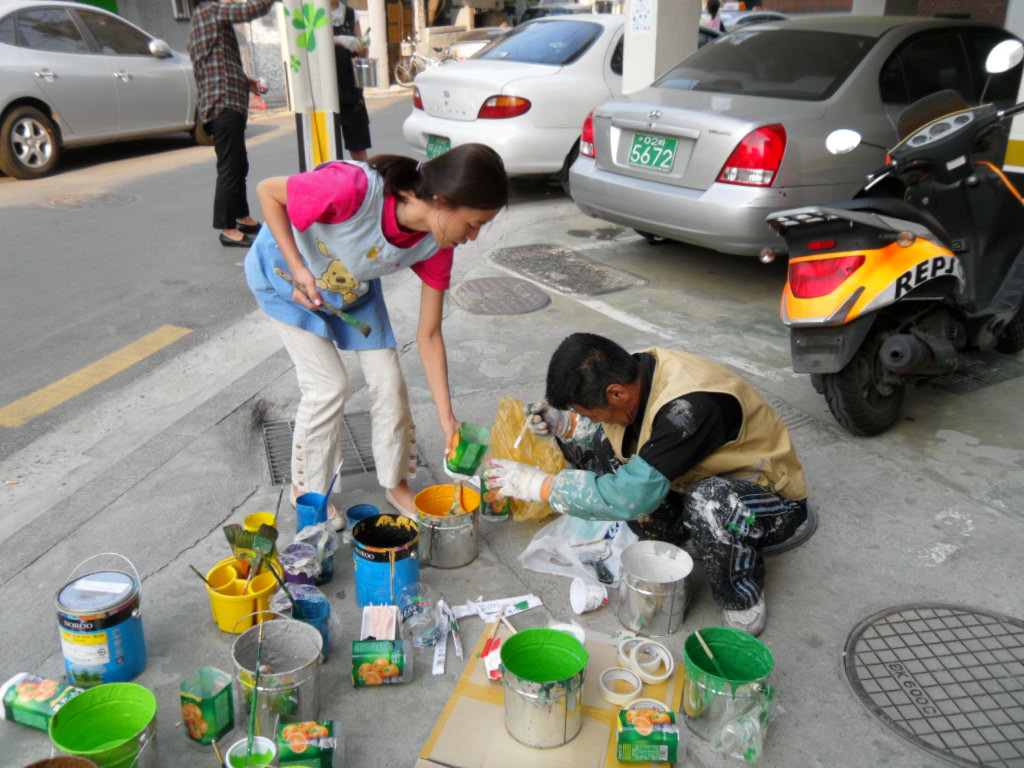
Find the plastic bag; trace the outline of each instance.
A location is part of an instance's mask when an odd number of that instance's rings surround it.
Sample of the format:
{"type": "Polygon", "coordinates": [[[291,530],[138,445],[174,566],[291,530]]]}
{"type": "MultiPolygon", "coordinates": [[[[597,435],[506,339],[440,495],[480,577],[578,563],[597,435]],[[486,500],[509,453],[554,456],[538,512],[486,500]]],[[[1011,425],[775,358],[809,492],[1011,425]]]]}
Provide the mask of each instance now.
{"type": "Polygon", "coordinates": [[[726,714],[720,729],[712,735],[711,746],[713,750],[753,764],[759,761],[763,753],[764,740],[767,735],[768,723],[784,711],[775,699],[775,688],[766,685],[760,696],[747,699],[736,698],[731,701],[736,703],[736,711],[726,714]]]}
{"type": "Polygon", "coordinates": [[[561,516],[538,531],[519,557],[524,568],[539,572],[598,581],[591,559],[600,559],[613,576],[612,586],[617,586],[619,581],[621,552],[627,547],[638,540],[638,536],[623,521],[591,521],[566,515],[561,516]]]}
{"type": "MultiPolygon", "coordinates": [[[[534,466],[549,474],[556,474],[566,468],[566,462],[554,438],[536,436],[528,428],[524,433],[517,449],[513,447],[523,427],[525,416],[525,405],[522,401],[509,397],[502,397],[499,402],[491,434],[490,457],[514,460],[534,466]]],[[[545,502],[527,502],[511,499],[511,509],[514,520],[541,519],[553,513],[545,502]]]]}

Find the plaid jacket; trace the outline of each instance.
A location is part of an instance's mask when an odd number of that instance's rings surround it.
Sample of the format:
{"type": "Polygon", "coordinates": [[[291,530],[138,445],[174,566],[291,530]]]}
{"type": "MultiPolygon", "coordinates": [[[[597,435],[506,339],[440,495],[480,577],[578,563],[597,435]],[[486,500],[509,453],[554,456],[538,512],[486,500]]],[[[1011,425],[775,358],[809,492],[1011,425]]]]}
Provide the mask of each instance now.
{"type": "Polygon", "coordinates": [[[195,9],[188,41],[188,49],[199,94],[199,122],[206,123],[228,108],[247,115],[249,100],[249,87],[248,78],[243,68],[238,44],[233,25],[251,21],[266,14],[274,0],[240,0],[236,2],[209,1],[200,3],[195,9]]]}

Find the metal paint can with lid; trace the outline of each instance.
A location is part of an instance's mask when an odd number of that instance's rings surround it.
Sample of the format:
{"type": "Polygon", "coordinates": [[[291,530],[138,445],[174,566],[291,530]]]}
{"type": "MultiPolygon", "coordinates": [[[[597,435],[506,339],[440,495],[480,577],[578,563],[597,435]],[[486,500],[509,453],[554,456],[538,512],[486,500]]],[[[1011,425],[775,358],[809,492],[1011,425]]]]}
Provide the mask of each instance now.
{"type": "Polygon", "coordinates": [[[135,568],[128,559],[115,553],[104,553],[88,558],[73,570],[64,586],[56,593],[56,604],[62,649],[68,681],[79,687],[89,687],[105,683],[130,681],[140,674],[146,666],[147,658],[141,615],[141,581],[135,568]],[[100,570],[76,576],[85,564],[99,557],[115,557],[127,563],[132,573],[117,570],[100,570]]]}

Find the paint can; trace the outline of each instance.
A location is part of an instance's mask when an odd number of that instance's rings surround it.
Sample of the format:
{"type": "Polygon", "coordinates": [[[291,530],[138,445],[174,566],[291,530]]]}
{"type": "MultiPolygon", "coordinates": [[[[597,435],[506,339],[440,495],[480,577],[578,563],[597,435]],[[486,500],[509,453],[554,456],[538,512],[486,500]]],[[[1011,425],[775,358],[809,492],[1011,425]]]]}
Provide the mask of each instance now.
{"type": "Polygon", "coordinates": [[[571,634],[548,628],[533,628],[519,631],[501,644],[500,649],[505,705],[505,726],[511,736],[528,747],[549,748],[561,746],[572,740],[582,728],[582,693],[589,654],[585,647],[571,634]]]}
{"type": "Polygon", "coordinates": [[[396,604],[398,596],[406,586],[419,581],[419,528],[416,522],[402,515],[381,514],[367,518],[353,527],[353,554],[357,601],[361,607],[373,604],[396,604]]]}
{"type": "Polygon", "coordinates": [[[234,667],[237,694],[236,711],[239,722],[249,723],[252,710],[256,706],[256,734],[274,740],[278,722],[317,721],[319,714],[319,678],[322,661],[322,638],[320,632],[310,624],[282,617],[251,627],[236,638],[231,650],[234,667]],[[261,669],[257,687],[254,692],[256,661],[261,629],[262,635],[261,669]]]}
{"type": "Polygon", "coordinates": [[[74,686],[86,688],[103,683],[126,682],[140,674],[146,666],[147,656],[141,616],[141,580],[135,567],[127,558],[115,553],[102,553],[86,559],[70,573],[67,582],[57,593],[55,600],[67,678],[74,686]],[[75,577],[76,573],[87,563],[100,557],[114,557],[128,564],[132,573],[117,570],[102,570],[75,577]]]}
{"type": "Polygon", "coordinates": [[[709,627],[699,631],[719,665],[721,675],[703,649],[695,632],[690,634],[684,644],[685,674],[683,696],[683,711],[688,729],[702,739],[714,743],[730,723],[746,718],[761,728],[766,728],[776,692],[767,682],[775,664],[772,653],[764,643],[743,631],[729,627],[709,627]]]}
{"type": "Polygon", "coordinates": [[[651,637],[665,636],[673,633],[681,627],[687,603],[686,578],[693,569],[692,557],[681,548],[665,542],[646,540],[633,543],[622,552],[620,560],[620,588],[618,618],[625,627],[639,634],[651,637]]]}
{"type": "Polygon", "coordinates": [[[415,498],[415,506],[420,515],[419,523],[420,535],[420,556],[423,564],[439,568],[457,568],[468,564],[474,560],[478,553],[478,533],[481,495],[474,489],[463,486],[460,500],[464,513],[457,515],[450,514],[455,498],[454,485],[435,485],[420,491],[415,498]]]}
{"type": "Polygon", "coordinates": [[[352,63],[356,85],[361,88],[375,88],[378,86],[377,65],[377,59],[356,57],[352,59],[352,63]]]}
{"type": "Polygon", "coordinates": [[[156,698],[148,688],[132,683],[119,682],[99,685],[83,692],[59,709],[51,721],[49,731],[52,742],[59,751],[91,760],[102,768],[157,768],[156,737],[156,698]]]}

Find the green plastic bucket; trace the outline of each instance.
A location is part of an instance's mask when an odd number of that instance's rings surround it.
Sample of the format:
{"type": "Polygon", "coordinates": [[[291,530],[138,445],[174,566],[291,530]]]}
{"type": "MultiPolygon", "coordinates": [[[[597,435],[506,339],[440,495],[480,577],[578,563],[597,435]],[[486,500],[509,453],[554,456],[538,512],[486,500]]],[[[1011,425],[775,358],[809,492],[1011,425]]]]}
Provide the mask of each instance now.
{"type": "Polygon", "coordinates": [[[701,738],[714,744],[725,725],[740,718],[749,717],[757,720],[763,728],[770,713],[775,690],[767,683],[774,666],[773,655],[768,647],[758,639],[738,629],[727,627],[709,627],[699,631],[714,656],[713,662],[704,651],[696,634],[690,634],[684,644],[685,678],[683,696],[683,711],[688,728],[701,738]]]}
{"type": "Polygon", "coordinates": [[[508,731],[516,740],[531,747],[542,748],[558,747],[572,740],[582,728],[581,695],[589,656],[587,650],[575,637],[559,630],[546,628],[534,628],[520,631],[502,643],[500,649],[505,700],[505,724],[508,731]]]}
{"type": "Polygon", "coordinates": [[[104,684],[84,691],[59,709],[51,720],[49,728],[50,737],[56,748],[64,753],[89,759],[102,768],[151,768],[156,766],[156,699],[152,692],[140,685],[120,682],[104,684]]]}

